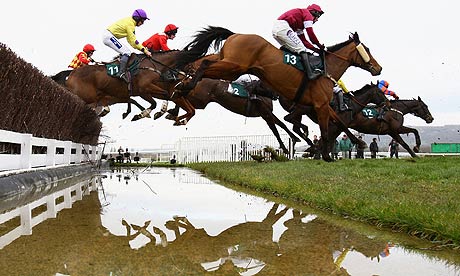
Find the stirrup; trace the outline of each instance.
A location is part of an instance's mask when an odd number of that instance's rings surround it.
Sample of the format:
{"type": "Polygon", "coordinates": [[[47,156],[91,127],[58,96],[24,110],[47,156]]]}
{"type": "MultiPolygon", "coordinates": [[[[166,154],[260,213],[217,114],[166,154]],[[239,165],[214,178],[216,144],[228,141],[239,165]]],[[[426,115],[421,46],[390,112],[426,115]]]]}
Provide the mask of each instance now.
{"type": "Polygon", "coordinates": [[[119,78],[123,80],[127,83],[129,83],[129,77],[127,72],[124,72],[120,74],[119,77],[119,78]]]}

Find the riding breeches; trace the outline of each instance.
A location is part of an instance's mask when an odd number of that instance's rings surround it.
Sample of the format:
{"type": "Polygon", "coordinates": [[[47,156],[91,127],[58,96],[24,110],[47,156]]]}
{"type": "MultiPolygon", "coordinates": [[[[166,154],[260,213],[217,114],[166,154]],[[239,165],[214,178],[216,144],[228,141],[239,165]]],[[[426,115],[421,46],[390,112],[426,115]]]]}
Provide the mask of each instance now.
{"type": "Polygon", "coordinates": [[[276,20],[273,25],[272,34],[275,39],[283,46],[296,53],[307,52],[311,52],[311,50],[307,49],[302,42],[295,31],[292,30],[287,21],[283,20],[276,20]]]}
{"type": "Polygon", "coordinates": [[[127,55],[129,56],[132,52],[130,48],[119,41],[110,31],[106,30],[105,30],[103,34],[103,43],[117,52],[122,55],[127,55]]]}

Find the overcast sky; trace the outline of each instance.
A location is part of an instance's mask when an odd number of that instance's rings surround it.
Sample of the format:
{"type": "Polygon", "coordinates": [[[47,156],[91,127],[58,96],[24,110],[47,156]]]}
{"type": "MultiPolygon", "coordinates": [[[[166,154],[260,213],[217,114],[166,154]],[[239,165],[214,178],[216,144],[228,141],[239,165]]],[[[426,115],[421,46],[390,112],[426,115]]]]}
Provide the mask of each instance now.
{"type": "MultiPolygon", "coordinates": [[[[373,55],[383,68],[381,76],[372,77],[369,73],[357,68],[349,68],[342,78],[350,90],[360,89],[364,84],[381,79],[389,80],[390,86],[402,99],[421,97],[429,107],[434,119],[433,125],[460,124],[460,88],[460,55],[458,33],[460,3],[451,0],[429,1],[398,1],[394,0],[380,1],[360,0],[338,1],[277,1],[257,0],[245,1],[237,0],[231,1],[205,0],[185,1],[181,0],[155,1],[84,0],[74,1],[47,0],[35,1],[16,0],[3,2],[0,12],[0,41],[12,49],[15,53],[49,76],[65,69],[75,54],[88,42],[97,48],[93,58],[100,61],[108,61],[115,55],[114,51],[103,45],[101,35],[104,29],[116,20],[131,15],[136,8],[143,8],[151,19],[135,31],[141,43],[155,33],[163,30],[165,25],[171,23],[180,27],[176,39],[168,43],[171,49],[180,49],[191,40],[191,35],[207,25],[221,26],[238,33],[255,33],[265,38],[275,45],[279,46],[270,35],[273,21],[286,10],[318,3],[326,12],[315,25],[315,31],[320,41],[326,45],[333,45],[347,40],[349,32],[357,31],[363,43],[370,48],[373,55]]],[[[272,133],[261,118],[247,118],[232,113],[213,103],[204,110],[197,110],[196,115],[187,126],[173,127],[172,121],[145,119],[135,122],[128,121],[137,109],[126,120],[122,120],[121,114],[127,108],[124,104],[112,106],[112,112],[103,119],[105,133],[117,141],[116,145],[133,148],[158,148],[165,144],[171,144],[185,136],[209,136],[263,134],[272,133]]],[[[405,121],[408,126],[425,125],[425,121],[407,114],[405,121]]],[[[311,126],[311,135],[319,133],[317,126],[304,117],[303,122],[311,126]]],[[[280,119],[286,114],[275,101],[275,113],[280,119]]]]}

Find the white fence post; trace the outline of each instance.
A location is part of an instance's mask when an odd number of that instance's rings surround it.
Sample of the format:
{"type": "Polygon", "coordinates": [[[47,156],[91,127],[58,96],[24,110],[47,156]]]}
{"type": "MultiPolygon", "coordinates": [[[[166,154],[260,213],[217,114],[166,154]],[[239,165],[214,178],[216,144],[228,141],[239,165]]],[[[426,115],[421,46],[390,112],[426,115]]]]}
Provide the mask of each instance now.
{"type": "Polygon", "coordinates": [[[54,166],[55,164],[55,160],[56,144],[56,140],[54,139],[49,139],[47,142],[47,147],[46,162],[46,166],[54,166]]]}
{"type": "Polygon", "coordinates": [[[32,147],[31,142],[32,138],[32,134],[24,134],[22,135],[21,148],[21,159],[20,163],[21,169],[27,169],[31,168],[31,161],[32,147]]]}
{"type": "Polygon", "coordinates": [[[31,235],[32,233],[32,218],[31,207],[30,205],[26,205],[20,208],[20,217],[22,232],[23,235],[31,235]]]}

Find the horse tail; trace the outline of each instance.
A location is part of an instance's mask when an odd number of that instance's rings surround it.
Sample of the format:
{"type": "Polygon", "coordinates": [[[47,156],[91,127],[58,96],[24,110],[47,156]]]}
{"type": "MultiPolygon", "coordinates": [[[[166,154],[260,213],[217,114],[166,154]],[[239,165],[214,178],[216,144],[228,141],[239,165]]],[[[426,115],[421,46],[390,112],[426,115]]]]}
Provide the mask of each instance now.
{"type": "Polygon", "coordinates": [[[221,27],[212,26],[208,26],[193,36],[194,38],[189,44],[184,47],[180,54],[178,58],[179,62],[177,67],[180,68],[205,56],[207,53],[211,45],[215,45],[214,46],[215,51],[219,51],[221,46],[222,42],[235,33],[225,28],[221,27]]]}
{"type": "Polygon", "coordinates": [[[65,82],[67,79],[67,78],[73,70],[66,70],[62,71],[53,76],[50,76],[51,79],[57,83],[62,86],[65,86],[65,82]]]}

